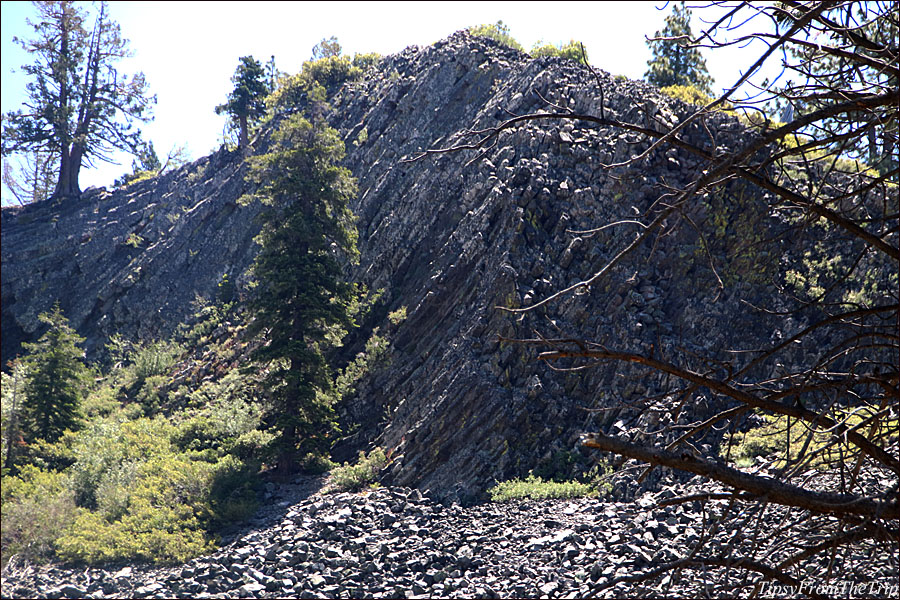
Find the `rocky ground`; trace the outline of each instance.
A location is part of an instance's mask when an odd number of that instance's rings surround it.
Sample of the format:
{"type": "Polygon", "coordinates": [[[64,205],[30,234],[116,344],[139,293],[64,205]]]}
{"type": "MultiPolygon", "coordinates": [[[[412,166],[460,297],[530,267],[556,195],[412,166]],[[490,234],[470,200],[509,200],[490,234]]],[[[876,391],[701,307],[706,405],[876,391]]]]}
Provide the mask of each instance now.
{"type": "MultiPolygon", "coordinates": [[[[557,598],[651,596],[686,597],[746,595],[752,590],[744,571],[725,579],[722,570],[683,572],[681,576],[661,575],[642,583],[641,575],[690,554],[699,542],[720,555],[735,549],[736,536],[714,526],[722,501],[691,501],[662,507],[659,503],[691,492],[691,485],[645,493],[632,502],[613,502],[596,498],[510,501],[465,507],[436,503],[415,490],[404,488],[381,488],[358,493],[314,494],[318,481],[308,481],[271,490],[258,518],[243,530],[226,536],[219,551],[177,567],[124,566],[78,569],[10,563],[2,580],[2,597],[99,598],[274,598],[278,597],[371,598],[437,597],[472,598],[557,598]]],[[[882,587],[867,587],[865,596],[896,597],[897,560],[895,547],[892,554],[859,556],[858,581],[875,582],[882,587]]],[[[763,588],[763,597],[793,597],[791,590],[763,588]]]]}

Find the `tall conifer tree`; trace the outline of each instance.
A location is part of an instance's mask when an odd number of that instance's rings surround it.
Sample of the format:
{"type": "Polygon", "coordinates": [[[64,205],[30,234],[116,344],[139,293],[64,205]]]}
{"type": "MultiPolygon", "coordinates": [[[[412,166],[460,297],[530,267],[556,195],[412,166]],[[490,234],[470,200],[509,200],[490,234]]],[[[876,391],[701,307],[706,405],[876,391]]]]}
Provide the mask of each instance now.
{"type": "Polygon", "coordinates": [[[286,118],[273,136],[274,146],[270,153],[251,160],[251,179],[260,185],[255,196],[265,205],[258,242],[263,246],[251,269],[256,283],[251,308],[254,318],[252,327],[264,340],[254,357],[267,367],[267,388],[272,402],[266,420],[280,434],[278,468],[284,474],[294,470],[298,457],[328,452],[338,430],[331,402],[332,374],[324,354],[327,348],[339,342],[348,328],[354,326],[351,309],[356,287],[345,280],[341,263],[357,259],[355,220],[348,203],[356,192],[356,184],[348,169],[339,166],[345,147],[337,132],[322,122],[312,123],[298,114],[286,118]]]}
{"type": "Polygon", "coordinates": [[[644,77],[648,82],[661,88],[674,85],[693,86],[708,95],[712,94],[713,79],[709,76],[705,61],[699,49],[688,47],[692,34],[690,25],[691,11],[686,9],[683,1],[674,5],[672,14],[666,17],[664,28],[655,34],[654,38],[676,38],[668,39],[647,40],[653,54],[644,77]]]}

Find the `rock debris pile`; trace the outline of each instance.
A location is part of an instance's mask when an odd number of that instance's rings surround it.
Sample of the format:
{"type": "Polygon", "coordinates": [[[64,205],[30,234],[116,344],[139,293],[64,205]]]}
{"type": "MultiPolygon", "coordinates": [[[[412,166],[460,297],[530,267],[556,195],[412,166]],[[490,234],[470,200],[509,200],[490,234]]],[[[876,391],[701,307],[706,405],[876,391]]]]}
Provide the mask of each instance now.
{"type": "Polygon", "coordinates": [[[198,558],[178,568],[61,569],[24,569],[3,579],[3,597],[123,598],[288,597],[366,598],[441,597],[583,597],[593,594],[612,578],[632,572],[637,567],[673,559],[700,536],[700,516],[676,509],[667,514],[649,508],[656,502],[649,496],[636,503],[610,503],[591,498],[567,500],[516,501],[467,507],[439,504],[407,488],[380,488],[369,493],[314,496],[289,508],[279,524],[244,535],[210,556],[198,558]]]}
{"type": "MultiPolygon", "coordinates": [[[[96,598],[399,598],[422,597],[481,598],[561,598],[634,596],[640,593],[672,597],[699,597],[710,583],[689,574],[654,579],[645,584],[633,581],[616,582],[688,556],[698,542],[717,547],[736,544],[733,533],[717,533],[709,527],[724,503],[687,502],[661,508],[660,501],[677,496],[673,489],[647,493],[630,503],[609,502],[596,498],[561,500],[522,500],[465,507],[437,503],[412,488],[382,488],[361,494],[314,495],[282,511],[282,518],[273,525],[247,532],[215,553],[174,568],[130,566],[109,569],[17,568],[3,577],[3,597],[96,598]]],[[[896,571],[884,557],[860,557],[860,571],[874,581],[895,581],[896,571]]],[[[715,586],[704,591],[712,597],[730,596],[719,577],[715,586]]],[[[687,485],[677,491],[678,496],[698,491],[687,485]]],[[[735,579],[745,578],[746,573],[737,572],[735,579]]]]}

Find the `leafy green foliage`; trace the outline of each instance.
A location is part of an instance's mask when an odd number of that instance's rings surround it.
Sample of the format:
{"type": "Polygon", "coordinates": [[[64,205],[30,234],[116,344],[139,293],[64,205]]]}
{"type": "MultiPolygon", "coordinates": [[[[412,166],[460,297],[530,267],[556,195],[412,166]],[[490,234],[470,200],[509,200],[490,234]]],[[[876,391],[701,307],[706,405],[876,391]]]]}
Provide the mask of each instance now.
{"type": "Polygon", "coordinates": [[[27,371],[25,365],[19,360],[8,362],[9,372],[0,372],[2,397],[0,401],[0,438],[2,438],[2,457],[0,461],[4,475],[14,467],[16,456],[21,452],[25,442],[22,436],[21,422],[24,404],[26,404],[25,393],[25,385],[27,378],[27,371]]]}
{"type": "Polygon", "coordinates": [[[178,345],[168,341],[157,341],[136,349],[129,356],[134,376],[137,382],[141,384],[148,378],[166,374],[185,350],[178,345]]]}
{"type": "Polygon", "coordinates": [[[358,462],[353,465],[346,463],[331,472],[330,483],[330,491],[336,492],[343,491],[357,491],[374,484],[378,475],[388,462],[385,452],[380,448],[375,448],[368,455],[360,450],[358,462]]]}
{"type": "Polygon", "coordinates": [[[11,556],[16,554],[29,558],[46,558],[52,555],[55,541],[71,524],[76,511],[73,493],[67,484],[66,476],[59,472],[43,470],[31,465],[25,465],[15,477],[2,477],[2,518],[0,522],[0,547],[2,551],[2,564],[5,565],[11,556]]]}
{"type": "Polygon", "coordinates": [[[688,47],[692,36],[690,24],[691,11],[686,9],[683,1],[673,6],[673,13],[665,18],[665,27],[656,33],[654,38],[668,38],[647,41],[653,54],[648,63],[648,69],[644,77],[650,83],[660,88],[676,85],[696,87],[702,94],[712,95],[712,79],[708,73],[704,59],[698,48],[688,47]]]}
{"type": "Polygon", "coordinates": [[[402,322],[407,318],[407,306],[402,306],[394,311],[393,311],[388,314],[388,319],[394,326],[398,325],[402,322]]]}
{"type": "Polygon", "coordinates": [[[50,312],[39,315],[39,319],[50,327],[35,343],[22,344],[29,354],[23,359],[28,373],[25,389],[26,400],[23,406],[22,428],[27,440],[46,440],[52,442],[58,439],[65,430],[76,427],[80,417],[80,405],[85,393],[88,371],[83,361],[83,351],[77,346],[84,341],[69,325],[57,303],[50,312]]]}
{"type": "Polygon", "coordinates": [[[369,53],[355,53],[351,62],[352,66],[363,71],[375,66],[380,63],[383,58],[381,54],[374,52],[369,53]]]}
{"type": "Polygon", "coordinates": [[[582,52],[582,44],[574,39],[565,44],[562,43],[555,45],[541,41],[536,42],[532,48],[530,53],[533,57],[554,56],[571,60],[587,65],[587,56],[586,52],[582,52]]]}
{"type": "MultiPolygon", "coordinates": [[[[185,432],[199,429],[190,420],[177,427],[163,417],[124,420],[120,417],[98,419],[81,432],[68,432],[47,454],[55,453],[72,464],[63,472],[46,471],[28,464],[16,478],[4,478],[4,551],[24,551],[30,556],[42,556],[54,549],[57,557],[68,561],[93,563],[115,560],[145,560],[166,563],[186,560],[211,549],[210,528],[247,517],[255,509],[255,467],[222,450],[221,443],[206,451],[178,448],[185,432]],[[43,526],[46,530],[27,545],[23,541],[43,526]],[[37,500],[43,494],[46,507],[37,500]]],[[[207,442],[218,434],[208,435],[207,442]]]]}
{"type": "Polygon", "coordinates": [[[563,482],[549,481],[534,475],[530,475],[524,479],[515,479],[502,482],[487,490],[493,502],[501,502],[514,499],[572,498],[598,495],[596,489],[590,484],[575,481],[563,482]]]}
{"type": "Polygon", "coordinates": [[[266,102],[276,114],[299,108],[305,108],[325,102],[326,98],[347,82],[359,79],[363,73],[363,69],[348,58],[340,56],[332,56],[305,62],[300,73],[283,79],[282,84],[266,102]]]}
{"type": "MultiPolygon", "coordinates": [[[[809,435],[810,429],[804,424],[784,416],[765,415],[764,423],[741,433],[736,433],[730,444],[722,448],[721,453],[741,467],[751,466],[756,458],[773,459],[775,468],[783,468],[789,464],[794,464],[803,456],[810,457],[812,464],[821,468],[831,464],[846,463],[845,449],[838,439],[829,430],[819,430],[809,435]]],[[[833,418],[837,421],[867,432],[867,437],[877,443],[895,443],[900,430],[897,419],[874,418],[875,411],[868,406],[851,410],[842,408],[836,409],[833,418]]]]}
{"type": "Polygon", "coordinates": [[[261,214],[260,251],[251,269],[256,283],[249,306],[254,319],[249,332],[260,335],[264,342],[252,355],[265,366],[269,406],[265,420],[280,433],[279,469],[288,472],[295,468],[296,456],[328,451],[338,430],[331,402],[332,377],[323,352],[354,325],[351,310],[357,288],[344,280],[341,261],[357,260],[355,219],[348,204],[357,187],[348,170],[339,165],[345,151],[337,132],[321,122],[313,123],[299,115],[287,116],[273,136],[273,149],[268,154],[251,159],[250,179],[259,186],[254,197],[266,206],[261,214]]]}
{"type": "Polygon", "coordinates": [[[511,36],[508,25],[504,24],[502,20],[498,20],[496,24],[485,24],[472,26],[467,29],[473,36],[487,37],[515,50],[524,51],[522,45],[511,36]]]}
{"type": "Polygon", "coordinates": [[[205,383],[190,396],[191,405],[197,407],[189,411],[189,416],[178,424],[172,438],[174,443],[183,451],[205,452],[212,450],[214,455],[232,454],[244,460],[261,460],[273,436],[257,430],[261,423],[262,412],[258,400],[258,384],[236,370],[232,370],[218,381],[205,383]]]}
{"type": "Polygon", "coordinates": [[[666,95],[679,100],[689,105],[704,106],[710,103],[713,99],[705,92],[694,85],[683,85],[677,84],[660,88],[660,92],[666,95]]]}
{"type": "Polygon", "coordinates": [[[314,59],[304,62],[300,74],[282,78],[278,87],[266,100],[268,108],[275,114],[310,109],[321,110],[321,105],[343,85],[360,79],[366,70],[376,65],[383,59],[379,53],[359,53],[350,58],[329,52],[319,55],[314,51],[314,59]]]}
{"type": "Polygon", "coordinates": [[[385,362],[390,349],[390,344],[386,338],[379,335],[379,329],[375,328],[366,343],[364,351],[357,354],[354,358],[336,377],[334,386],[336,398],[342,398],[352,393],[358,381],[380,363],[385,362]]]}

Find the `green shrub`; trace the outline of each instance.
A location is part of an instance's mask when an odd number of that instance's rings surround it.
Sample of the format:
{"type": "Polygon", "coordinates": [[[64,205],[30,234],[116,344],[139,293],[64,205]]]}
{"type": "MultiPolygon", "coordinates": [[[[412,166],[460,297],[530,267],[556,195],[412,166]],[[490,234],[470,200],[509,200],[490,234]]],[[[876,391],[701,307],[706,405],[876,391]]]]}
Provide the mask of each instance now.
{"type": "MultiPolygon", "coordinates": [[[[785,416],[765,415],[765,423],[741,433],[735,433],[731,447],[725,446],[720,450],[720,454],[727,457],[739,467],[751,466],[757,457],[773,459],[775,468],[785,468],[787,457],[792,463],[801,459],[801,451],[805,451],[805,456],[811,456],[811,465],[820,468],[845,460],[848,449],[845,442],[836,444],[832,429],[810,432],[807,425],[785,416]]],[[[858,430],[875,443],[886,446],[896,442],[900,425],[897,419],[879,419],[872,425],[868,422],[858,430]]],[[[861,407],[853,410],[840,408],[830,415],[835,421],[842,421],[850,427],[858,426],[875,412],[869,407],[861,407]]]]}
{"type": "Polygon", "coordinates": [[[357,491],[374,483],[378,475],[388,462],[384,451],[380,448],[376,448],[367,455],[360,450],[358,462],[353,466],[346,463],[331,472],[330,491],[357,491]]]}
{"type": "Polygon", "coordinates": [[[493,39],[501,44],[519,51],[524,51],[522,45],[512,37],[508,26],[500,20],[495,24],[485,24],[472,26],[468,28],[469,33],[475,36],[486,37],[493,39]]]}
{"type": "Polygon", "coordinates": [[[158,341],[143,347],[131,353],[130,358],[134,375],[137,381],[141,383],[151,376],[166,375],[184,351],[179,345],[165,341],[158,341]]]}
{"type": "Polygon", "coordinates": [[[30,560],[46,558],[52,554],[54,542],[71,523],[76,510],[74,496],[67,485],[66,477],[61,473],[43,470],[31,465],[24,465],[16,477],[4,477],[2,481],[2,518],[0,522],[0,547],[2,555],[1,560],[4,567],[11,556],[16,554],[30,560]]]}
{"type": "Polygon", "coordinates": [[[683,85],[673,85],[660,88],[659,92],[690,105],[695,105],[704,106],[713,101],[712,98],[695,86],[683,85]]]}
{"type": "Polygon", "coordinates": [[[161,405],[166,400],[166,387],[169,382],[169,377],[162,375],[153,375],[144,380],[136,396],[136,400],[143,410],[143,414],[147,416],[152,416],[159,410],[161,405]]]}
{"type": "Polygon", "coordinates": [[[164,564],[178,563],[211,551],[213,547],[202,530],[191,508],[187,505],[167,506],[156,506],[146,499],[138,497],[132,501],[129,512],[120,520],[109,522],[100,514],[81,509],[69,530],[56,541],[57,554],[61,559],[72,562],[94,564],[112,561],[139,559],[164,564]]]}
{"type": "Polygon", "coordinates": [[[396,310],[389,313],[388,316],[388,320],[394,325],[398,325],[402,322],[407,318],[407,306],[402,306],[396,310]]]}
{"type": "Polygon", "coordinates": [[[526,479],[515,479],[502,482],[487,490],[493,502],[500,502],[515,499],[574,498],[578,497],[593,496],[599,494],[593,485],[576,481],[562,482],[548,481],[530,474],[526,479]]]}
{"type": "Polygon", "coordinates": [[[366,343],[364,351],[359,353],[335,378],[335,393],[337,398],[341,398],[353,393],[358,382],[378,365],[387,362],[389,356],[390,344],[387,339],[379,335],[379,329],[375,328],[366,343]]]}
{"type": "Polygon", "coordinates": [[[214,526],[246,518],[256,507],[256,468],[230,455],[220,456],[213,450],[207,455],[202,452],[180,452],[170,440],[177,430],[164,419],[142,419],[132,422],[95,424],[95,428],[75,444],[74,452],[78,458],[69,471],[70,486],[81,507],[71,527],[62,532],[56,541],[57,555],[64,560],[89,563],[137,559],[163,563],[180,562],[212,549],[208,529],[214,526]]]}
{"type": "Polygon", "coordinates": [[[310,453],[300,460],[300,468],[302,472],[313,474],[320,474],[328,472],[337,467],[339,465],[327,457],[314,453],[310,453]]]}
{"type": "Polygon", "coordinates": [[[381,54],[374,52],[370,53],[359,53],[355,54],[352,60],[352,66],[364,71],[380,63],[383,58],[381,54]]]}
{"type": "Polygon", "coordinates": [[[554,56],[575,61],[587,65],[586,50],[583,54],[581,43],[573,39],[566,44],[562,43],[555,45],[541,41],[535,43],[530,53],[533,57],[554,56]]]}
{"type": "Polygon", "coordinates": [[[304,62],[300,73],[282,79],[279,88],[266,99],[267,107],[276,113],[303,106],[311,101],[324,102],[345,83],[358,80],[362,77],[365,69],[380,60],[380,55],[376,60],[375,55],[358,55],[352,60],[345,56],[329,56],[314,60],[304,62]]]}
{"type": "Polygon", "coordinates": [[[107,474],[126,463],[140,463],[155,457],[174,453],[170,438],[174,428],[165,419],[159,418],[153,419],[141,418],[134,421],[123,422],[115,419],[105,419],[96,421],[72,441],[72,454],[75,462],[68,471],[78,505],[92,509],[97,506],[97,491],[107,474]]]}

